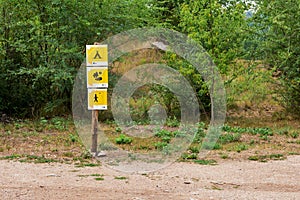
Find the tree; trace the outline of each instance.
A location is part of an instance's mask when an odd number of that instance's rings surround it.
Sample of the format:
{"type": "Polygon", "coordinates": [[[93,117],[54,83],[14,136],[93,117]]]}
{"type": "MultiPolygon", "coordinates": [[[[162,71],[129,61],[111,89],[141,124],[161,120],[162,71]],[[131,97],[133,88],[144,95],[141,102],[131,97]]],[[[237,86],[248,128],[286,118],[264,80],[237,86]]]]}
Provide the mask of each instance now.
{"type": "Polygon", "coordinates": [[[235,59],[243,57],[244,53],[243,44],[246,35],[245,28],[246,24],[245,13],[249,6],[242,1],[234,1],[205,0],[201,1],[191,1],[182,5],[181,10],[181,20],[179,25],[185,33],[186,33],[192,38],[200,43],[207,51],[211,56],[221,72],[225,74],[228,67],[235,59]]]}
{"type": "Polygon", "coordinates": [[[279,72],[280,76],[281,84],[280,88],[284,89],[277,91],[283,96],[282,103],[286,108],[294,113],[299,114],[300,112],[300,45],[299,47],[300,39],[300,2],[297,0],[282,0],[270,1],[262,0],[257,2],[257,10],[253,18],[254,32],[260,40],[257,45],[256,51],[258,52],[256,55],[256,59],[263,59],[270,67],[279,72]]]}
{"type": "Polygon", "coordinates": [[[24,116],[60,114],[70,111],[71,95],[74,77],[77,71],[84,59],[85,53],[85,45],[100,41],[112,34],[126,30],[146,25],[152,22],[151,13],[147,6],[146,0],[95,0],[91,1],[79,0],[43,0],[0,0],[0,85],[2,89],[0,92],[0,111],[10,114],[16,114],[20,117],[24,116]]]}

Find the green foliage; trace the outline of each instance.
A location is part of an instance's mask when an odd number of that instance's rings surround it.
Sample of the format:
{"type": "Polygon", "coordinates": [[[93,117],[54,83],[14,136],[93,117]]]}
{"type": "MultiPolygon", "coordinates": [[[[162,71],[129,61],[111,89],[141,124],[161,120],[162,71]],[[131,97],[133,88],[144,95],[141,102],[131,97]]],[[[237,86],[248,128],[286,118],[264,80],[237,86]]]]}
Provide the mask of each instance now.
{"type": "Polygon", "coordinates": [[[292,138],[296,139],[297,138],[299,137],[299,133],[295,131],[290,134],[292,138]]]}
{"type": "Polygon", "coordinates": [[[180,123],[176,117],[177,116],[173,116],[173,118],[171,117],[167,118],[166,123],[167,126],[172,127],[179,127],[180,123]]]}
{"type": "Polygon", "coordinates": [[[115,139],[115,142],[118,144],[130,144],[132,142],[132,138],[125,136],[127,135],[121,134],[120,135],[120,136],[115,139]]]}
{"type": "Polygon", "coordinates": [[[202,143],[202,148],[208,150],[214,150],[221,149],[221,145],[219,143],[209,142],[204,142],[206,143],[202,143]]]}
{"type": "Polygon", "coordinates": [[[86,44],[91,44],[97,41],[101,41],[109,35],[126,30],[154,23],[154,19],[150,17],[152,12],[144,0],[104,0],[84,1],[80,0],[76,1],[70,0],[59,1],[9,0],[1,0],[0,7],[0,90],[0,110],[10,114],[15,114],[20,117],[54,115],[58,114],[62,115],[70,112],[71,104],[71,94],[73,85],[74,77],[84,58],[86,44]]]}
{"type": "MultiPolygon", "coordinates": [[[[85,56],[85,45],[101,41],[114,34],[134,28],[154,25],[171,28],[184,33],[204,47],[224,76],[229,96],[228,102],[231,106],[237,101],[249,100],[255,103],[262,102],[269,93],[266,89],[269,83],[279,84],[276,97],[280,99],[283,105],[296,114],[300,114],[300,80],[299,73],[300,53],[299,42],[300,34],[299,29],[300,25],[299,0],[260,1],[216,0],[191,1],[185,0],[97,0],[89,1],[77,0],[51,1],[21,0],[0,0],[0,111],[20,118],[25,117],[37,117],[70,114],[71,104],[71,95],[75,75],[85,56]],[[254,59],[254,63],[245,65],[238,62],[245,59],[254,59]],[[280,77],[280,81],[270,81],[273,73],[280,77]],[[257,70],[258,63],[263,65],[265,70],[257,70]],[[250,5],[257,2],[250,13],[250,5]]],[[[131,113],[134,119],[147,119],[147,112],[154,103],[160,102],[166,110],[168,116],[180,118],[180,105],[176,96],[164,86],[157,85],[150,88],[153,93],[151,98],[138,97],[131,101],[131,113]]],[[[200,108],[208,114],[210,109],[210,100],[209,90],[203,78],[190,63],[172,53],[166,53],[163,62],[181,73],[192,85],[198,99],[201,103],[200,108]]],[[[111,82],[116,82],[118,75],[110,75],[111,82]]],[[[56,124],[57,128],[66,129],[62,125],[56,124]]]]}
{"type": "Polygon", "coordinates": [[[163,129],[156,131],[155,134],[156,137],[164,138],[165,137],[173,137],[174,135],[174,133],[170,131],[163,129]]]}
{"type": "Polygon", "coordinates": [[[238,142],[240,140],[241,136],[241,134],[239,133],[234,134],[228,133],[226,133],[222,135],[219,137],[219,141],[222,145],[223,144],[234,142],[238,142]]]}
{"type": "Polygon", "coordinates": [[[217,161],[213,160],[209,160],[202,159],[198,160],[194,160],[194,164],[195,163],[203,165],[216,165],[217,163],[217,161]]]}
{"type": "Polygon", "coordinates": [[[300,50],[299,46],[300,40],[300,20],[299,22],[300,14],[299,10],[300,4],[299,0],[282,0],[270,1],[265,0],[261,1],[257,1],[257,10],[252,20],[252,30],[257,37],[256,46],[259,47],[255,49],[256,54],[254,55],[255,59],[263,59],[269,67],[272,68],[278,72],[283,90],[281,88],[276,92],[282,95],[281,103],[293,113],[298,114],[300,113],[300,73],[299,69],[300,57],[300,50]]]}
{"type": "Polygon", "coordinates": [[[192,154],[187,153],[183,153],[181,157],[182,159],[187,160],[193,159],[197,159],[197,154],[195,153],[190,153],[192,154]]]}
{"type": "Polygon", "coordinates": [[[226,132],[239,133],[250,133],[254,135],[256,134],[263,135],[272,136],[273,134],[273,133],[272,129],[267,127],[257,128],[253,128],[249,127],[245,128],[239,127],[232,127],[228,125],[224,125],[222,128],[222,130],[226,132]]]}
{"type": "Polygon", "coordinates": [[[281,154],[272,154],[270,155],[259,155],[249,156],[248,159],[254,161],[267,162],[269,160],[282,160],[286,158],[281,154]]]}
{"type": "Polygon", "coordinates": [[[166,142],[156,142],[154,145],[156,149],[161,150],[165,149],[163,148],[165,147],[169,144],[166,142]]]}
{"type": "Polygon", "coordinates": [[[249,8],[245,2],[236,0],[230,1],[202,0],[204,1],[189,1],[186,3],[182,4],[180,11],[181,20],[179,25],[185,33],[186,33],[192,38],[200,43],[208,52],[219,69],[223,74],[226,73],[228,67],[234,59],[238,58],[243,56],[243,43],[246,33],[242,30],[246,26],[245,17],[245,10],[249,8]]]}
{"type": "Polygon", "coordinates": [[[238,152],[239,154],[242,150],[243,151],[248,149],[248,146],[244,144],[239,144],[235,146],[234,145],[234,150],[238,152]]]}
{"type": "Polygon", "coordinates": [[[125,180],[129,178],[122,176],[121,176],[116,176],[115,179],[120,180],[125,180]]]}

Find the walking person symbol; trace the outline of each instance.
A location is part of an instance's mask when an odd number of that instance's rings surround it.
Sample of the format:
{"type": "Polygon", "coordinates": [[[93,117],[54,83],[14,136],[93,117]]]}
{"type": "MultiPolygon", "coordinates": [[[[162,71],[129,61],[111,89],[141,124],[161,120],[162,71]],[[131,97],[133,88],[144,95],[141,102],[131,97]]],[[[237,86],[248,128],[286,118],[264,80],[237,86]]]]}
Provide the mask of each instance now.
{"type": "Polygon", "coordinates": [[[98,97],[96,93],[94,97],[94,102],[98,102],[98,97]]]}

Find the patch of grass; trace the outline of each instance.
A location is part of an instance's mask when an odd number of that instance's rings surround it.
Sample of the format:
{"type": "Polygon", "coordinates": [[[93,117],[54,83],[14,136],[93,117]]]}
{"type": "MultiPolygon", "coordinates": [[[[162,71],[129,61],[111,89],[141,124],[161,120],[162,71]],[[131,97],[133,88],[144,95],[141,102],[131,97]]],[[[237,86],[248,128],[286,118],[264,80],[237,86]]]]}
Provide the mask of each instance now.
{"type": "Polygon", "coordinates": [[[257,161],[263,157],[255,155],[254,156],[250,156],[249,155],[248,160],[257,161]]]}
{"type": "Polygon", "coordinates": [[[165,137],[173,137],[174,135],[174,133],[170,131],[164,129],[160,129],[155,132],[155,136],[160,138],[165,137]]]}
{"type": "Polygon", "coordinates": [[[119,137],[115,138],[115,142],[118,144],[130,144],[132,142],[132,138],[129,137],[123,134],[122,133],[119,137]]]}
{"type": "Polygon", "coordinates": [[[240,140],[241,136],[241,134],[239,133],[232,134],[230,133],[226,133],[222,135],[219,138],[219,142],[222,144],[230,143],[234,142],[238,142],[240,140]]]}
{"type": "Polygon", "coordinates": [[[260,137],[261,139],[266,141],[270,141],[269,137],[267,136],[269,135],[260,135],[260,137]]]}
{"type": "Polygon", "coordinates": [[[183,153],[181,157],[184,161],[185,160],[197,159],[197,157],[198,157],[196,153],[183,153]]]}
{"type": "Polygon", "coordinates": [[[300,155],[300,153],[296,152],[288,152],[289,155],[300,155]]]}
{"type": "Polygon", "coordinates": [[[166,124],[167,126],[172,127],[179,127],[180,123],[180,121],[174,116],[173,118],[169,117],[168,119],[167,117],[166,124]]]}
{"type": "Polygon", "coordinates": [[[199,153],[199,146],[190,146],[188,150],[189,151],[192,153],[199,153]]]}
{"type": "Polygon", "coordinates": [[[217,185],[212,185],[211,188],[213,190],[224,190],[222,188],[215,186],[217,185]]]}
{"type": "Polygon", "coordinates": [[[74,166],[77,167],[96,167],[101,165],[97,163],[81,163],[74,166]]]}
{"type": "Polygon", "coordinates": [[[239,154],[242,150],[243,151],[248,149],[248,146],[245,144],[237,144],[234,148],[234,150],[238,152],[239,154]]]}
{"type": "Polygon", "coordinates": [[[69,134],[69,140],[73,143],[80,141],[79,140],[79,138],[77,134],[69,134]]]}
{"type": "Polygon", "coordinates": [[[96,177],[95,180],[98,181],[103,181],[105,179],[102,177],[96,177]]]}
{"type": "Polygon", "coordinates": [[[281,154],[273,154],[269,155],[269,158],[272,160],[280,160],[284,159],[284,156],[281,154]]]}
{"type": "Polygon", "coordinates": [[[59,162],[58,160],[50,158],[47,158],[43,156],[29,155],[23,155],[24,159],[18,160],[21,162],[27,162],[42,163],[46,163],[59,162]]]}
{"type": "Polygon", "coordinates": [[[85,178],[90,176],[88,175],[83,175],[81,174],[76,176],[81,177],[85,178]]]}
{"type": "Polygon", "coordinates": [[[129,178],[122,176],[121,176],[116,176],[115,179],[120,180],[125,180],[129,178]]]}
{"type": "Polygon", "coordinates": [[[123,130],[119,127],[116,127],[115,130],[116,132],[121,133],[122,131],[123,130]]]}
{"type": "Polygon", "coordinates": [[[198,144],[202,142],[204,137],[205,137],[206,134],[205,133],[203,128],[201,127],[199,127],[196,134],[195,135],[193,141],[193,143],[198,143],[198,144]]]}
{"type": "Polygon", "coordinates": [[[223,153],[219,156],[223,159],[228,159],[229,157],[229,155],[224,153],[223,153]]]}
{"type": "Polygon", "coordinates": [[[195,163],[203,165],[216,165],[217,163],[217,161],[213,160],[209,160],[202,159],[198,160],[194,160],[194,164],[195,163]]]}
{"type": "Polygon", "coordinates": [[[273,133],[272,129],[271,129],[267,127],[253,128],[249,127],[245,128],[237,127],[232,127],[228,125],[224,125],[222,128],[222,130],[226,132],[239,133],[250,133],[254,135],[258,134],[261,135],[267,135],[272,136],[273,134],[273,133]]]}
{"type": "Polygon", "coordinates": [[[154,145],[156,149],[161,150],[169,144],[165,142],[156,142],[154,145]]]}
{"type": "Polygon", "coordinates": [[[279,130],[277,133],[280,135],[288,135],[289,133],[290,132],[286,129],[281,129],[283,130],[279,130]]]}
{"type": "Polygon", "coordinates": [[[201,145],[203,145],[203,149],[210,150],[214,150],[221,149],[222,148],[221,144],[212,142],[206,142],[201,145]]]}
{"type": "Polygon", "coordinates": [[[98,177],[101,176],[101,177],[105,175],[101,174],[95,173],[97,174],[92,174],[89,176],[94,176],[98,177]]]}
{"type": "Polygon", "coordinates": [[[255,161],[266,162],[269,160],[281,160],[285,159],[284,155],[282,154],[272,154],[268,155],[259,155],[249,156],[248,159],[249,160],[255,161]]]}
{"type": "Polygon", "coordinates": [[[253,145],[257,142],[253,139],[250,140],[250,145],[253,145]]]}
{"type": "Polygon", "coordinates": [[[295,139],[299,137],[299,133],[295,131],[291,133],[290,132],[290,136],[295,139]]]}
{"type": "Polygon", "coordinates": [[[1,157],[0,159],[5,160],[10,160],[17,159],[22,157],[22,155],[18,154],[12,154],[12,155],[1,157]]]}

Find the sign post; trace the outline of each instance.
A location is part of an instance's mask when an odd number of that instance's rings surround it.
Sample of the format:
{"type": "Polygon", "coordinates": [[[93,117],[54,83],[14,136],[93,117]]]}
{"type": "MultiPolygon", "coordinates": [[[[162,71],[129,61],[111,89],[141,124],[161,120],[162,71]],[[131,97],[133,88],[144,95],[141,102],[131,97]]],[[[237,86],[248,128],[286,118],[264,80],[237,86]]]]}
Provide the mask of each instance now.
{"type": "Polygon", "coordinates": [[[97,141],[98,133],[97,135],[98,129],[98,118],[99,110],[107,110],[107,99],[108,77],[108,50],[107,45],[100,45],[96,43],[93,45],[86,45],[86,67],[87,65],[86,71],[87,77],[88,99],[88,110],[92,110],[92,138],[91,153],[97,156],[97,145],[98,147],[97,141]]]}

